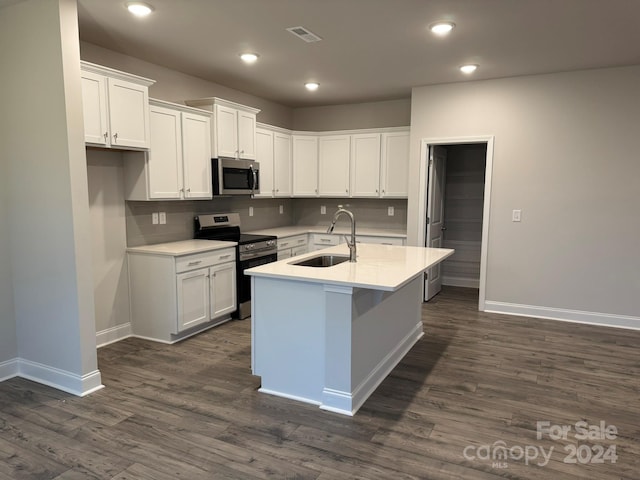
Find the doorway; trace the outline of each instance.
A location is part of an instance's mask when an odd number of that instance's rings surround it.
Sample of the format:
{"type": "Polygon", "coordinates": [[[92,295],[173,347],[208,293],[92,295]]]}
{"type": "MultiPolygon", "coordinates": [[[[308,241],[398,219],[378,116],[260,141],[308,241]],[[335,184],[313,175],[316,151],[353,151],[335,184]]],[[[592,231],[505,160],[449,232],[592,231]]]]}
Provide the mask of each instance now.
{"type": "Polygon", "coordinates": [[[453,248],[457,252],[442,263],[426,272],[424,284],[424,300],[428,301],[441,290],[442,285],[475,288],[479,289],[479,310],[484,310],[487,250],[493,147],[493,137],[422,140],[420,203],[421,207],[420,244],[437,248],[453,248]]]}

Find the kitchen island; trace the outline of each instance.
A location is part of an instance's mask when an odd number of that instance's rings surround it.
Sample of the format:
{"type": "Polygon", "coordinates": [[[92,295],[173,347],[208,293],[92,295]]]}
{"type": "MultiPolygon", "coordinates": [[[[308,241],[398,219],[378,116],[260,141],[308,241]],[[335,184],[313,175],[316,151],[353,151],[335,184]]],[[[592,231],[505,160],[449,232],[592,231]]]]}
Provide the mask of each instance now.
{"type": "Polygon", "coordinates": [[[442,261],[455,251],[448,249],[362,244],[358,248],[357,262],[345,262],[327,267],[307,267],[293,264],[320,255],[349,255],[347,245],[341,245],[249,269],[245,273],[252,276],[252,372],[262,378],[261,392],[280,396],[318,405],[323,409],[352,416],[423,334],[421,315],[423,272],[442,261]]]}

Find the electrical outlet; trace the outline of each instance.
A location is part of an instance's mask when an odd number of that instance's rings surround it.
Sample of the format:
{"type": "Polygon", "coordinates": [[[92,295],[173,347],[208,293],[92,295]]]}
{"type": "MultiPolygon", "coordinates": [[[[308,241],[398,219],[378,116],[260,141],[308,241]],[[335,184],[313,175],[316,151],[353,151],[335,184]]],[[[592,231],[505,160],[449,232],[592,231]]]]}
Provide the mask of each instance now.
{"type": "Polygon", "coordinates": [[[152,224],[157,225],[159,222],[159,216],[157,212],[153,212],[155,213],[152,213],[152,224]]]}
{"type": "Polygon", "coordinates": [[[395,213],[394,208],[393,206],[389,206],[388,209],[388,216],[394,216],[395,213]]]}
{"type": "Polygon", "coordinates": [[[159,223],[163,225],[167,223],[166,212],[159,212],[159,223]]]}
{"type": "Polygon", "coordinates": [[[513,210],[512,215],[512,221],[515,222],[521,222],[521,210],[519,209],[515,209],[517,210],[513,210]]]}
{"type": "Polygon", "coordinates": [[[320,209],[320,211],[321,215],[325,215],[326,213],[326,206],[322,205],[320,209]]]}
{"type": "Polygon", "coordinates": [[[282,214],[284,213],[284,209],[283,205],[280,205],[279,208],[279,213],[282,214]]]}
{"type": "Polygon", "coordinates": [[[249,208],[249,215],[251,218],[254,214],[254,209],[251,205],[249,208]]]}

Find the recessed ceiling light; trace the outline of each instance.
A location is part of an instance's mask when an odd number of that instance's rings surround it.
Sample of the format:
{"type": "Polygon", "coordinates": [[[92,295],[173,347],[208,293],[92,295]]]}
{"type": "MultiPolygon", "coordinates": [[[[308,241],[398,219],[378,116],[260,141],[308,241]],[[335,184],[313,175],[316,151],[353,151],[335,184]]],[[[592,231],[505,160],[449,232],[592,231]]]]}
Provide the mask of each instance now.
{"type": "Polygon", "coordinates": [[[126,6],[130,13],[136,16],[140,17],[144,17],[148,15],[153,11],[153,7],[145,3],[141,2],[126,2],[126,6]]]}
{"type": "Polygon", "coordinates": [[[258,55],[254,53],[244,53],[240,55],[240,58],[246,63],[251,64],[256,62],[258,58],[258,55]]]}
{"type": "Polygon", "coordinates": [[[431,24],[429,28],[433,34],[440,35],[445,35],[449,33],[455,26],[454,22],[441,21],[431,24]]]}
{"type": "Polygon", "coordinates": [[[319,87],[319,83],[315,82],[309,82],[305,83],[305,88],[310,91],[316,91],[319,87]]]}
{"type": "Polygon", "coordinates": [[[469,65],[464,65],[460,67],[460,71],[466,74],[470,74],[474,72],[478,67],[478,65],[474,64],[467,64],[469,65]]]}

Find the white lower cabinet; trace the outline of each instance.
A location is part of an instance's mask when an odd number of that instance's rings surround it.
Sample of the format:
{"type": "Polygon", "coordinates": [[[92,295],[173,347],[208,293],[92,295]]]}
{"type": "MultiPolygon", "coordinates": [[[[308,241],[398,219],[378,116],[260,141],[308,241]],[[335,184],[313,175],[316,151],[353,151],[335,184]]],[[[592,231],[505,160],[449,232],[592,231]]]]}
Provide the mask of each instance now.
{"type": "Polygon", "coordinates": [[[405,244],[405,240],[400,237],[388,237],[368,235],[356,235],[356,243],[368,243],[372,244],[393,245],[399,245],[401,246],[405,244]]]}
{"type": "Polygon", "coordinates": [[[310,246],[309,251],[314,251],[322,249],[331,246],[335,246],[341,243],[345,242],[343,235],[335,234],[325,234],[312,233],[310,236],[310,246]]]}
{"type": "Polygon", "coordinates": [[[168,343],[172,343],[198,332],[198,326],[202,329],[227,321],[236,308],[236,269],[234,248],[227,248],[193,254],[177,256],[132,251],[128,252],[131,305],[132,331],[135,336],[168,343]]]}

